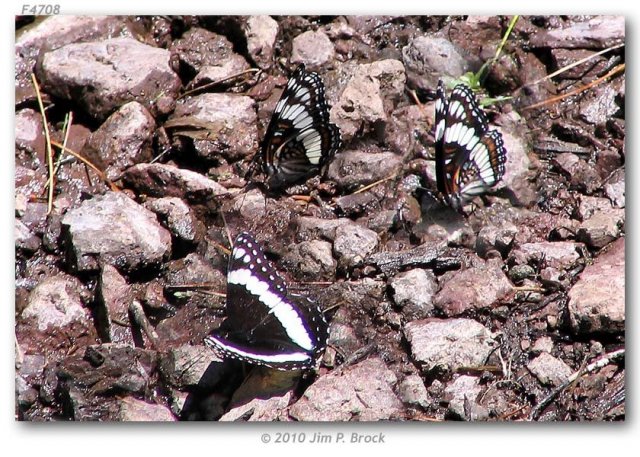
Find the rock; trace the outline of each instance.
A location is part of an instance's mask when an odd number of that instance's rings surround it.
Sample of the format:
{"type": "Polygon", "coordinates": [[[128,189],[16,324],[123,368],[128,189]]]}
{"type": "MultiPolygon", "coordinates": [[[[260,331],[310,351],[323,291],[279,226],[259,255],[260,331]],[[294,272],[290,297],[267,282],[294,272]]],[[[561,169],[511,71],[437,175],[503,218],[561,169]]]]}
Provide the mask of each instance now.
{"type": "Polygon", "coordinates": [[[594,125],[604,124],[620,110],[616,103],[617,91],[609,84],[599,86],[585,95],[580,104],[579,113],[579,117],[587,123],[594,125]]]}
{"type": "Polygon", "coordinates": [[[70,328],[74,326],[87,329],[92,328],[91,313],[84,303],[89,298],[86,290],[80,281],[71,276],[61,274],[46,278],[35,287],[30,293],[27,305],[21,314],[21,319],[34,319],[38,332],[51,333],[61,332],[64,327],[70,328]]]}
{"type": "Polygon", "coordinates": [[[605,211],[598,212],[580,224],[578,231],[576,235],[576,239],[583,242],[592,248],[599,249],[605,246],[621,236],[624,230],[625,218],[625,209],[612,208],[605,211]]]}
{"type": "Polygon", "coordinates": [[[545,336],[537,339],[531,348],[531,352],[534,354],[539,354],[543,352],[550,353],[552,352],[554,346],[553,341],[549,336],[545,336]]]}
{"type": "Polygon", "coordinates": [[[355,267],[361,265],[368,256],[373,253],[378,245],[379,239],[377,234],[371,230],[354,223],[341,226],[336,229],[336,234],[333,246],[333,250],[338,260],[338,266],[343,269],[350,269],[355,267]]]}
{"type": "Polygon", "coordinates": [[[552,162],[556,166],[562,170],[569,178],[571,187],[579,190],[583,193],[592,194],[601,187],[602,181],[597,170],[595,169],[594,165],[582,160],[572,153],[561,153],[556,155],[552,162]]]}
{"type": "Polygon", "coordinates": [[[547,352],[543,352],[527,364],[527,367],[531,372],[543,385],[556,387],[559,386],[568,380],[573,371],[567,364],[551,355],[547,352]]]}
{"type": "Polygon", "coordinates": [[[361,64],[356,66],[338,101],[331,109],[331,118],[341,130],[342,138],[348,141],[365,127],[373,129],[383,125],[388,119],[387,114],[393,110],[395,102],[403,92],[406,79],[404,68],[401,62],[391,59],[387,59],[368,64],[361,64]]]}
{"type": "Polygon", "coordinates": [[[14,232],[15,246],[17,250],[27,253],[34,253],[40,248],[41,242],[40,238],[33,234],[26,225],[19,220],[15,218],[14,232]]]}
{"type": "Polygon", "coordinates": [[[278,31],[278,22],[267,15],[256,15],[254,16],[249,16],[245,24],[244,31],[247,44],[247,50],[252,59],[259,68],[266,69],[270,68],[273,62],[275,44],[278,31]]]}
{"type": "Polygon", "coordinates": [[[165,197],[148,201],[145,205],[146,208],[154,212],[176,239],[188,245],[193,245],[203,238],[205,230],[204,225],[198,219],[189,206],[182,200],[176,197],[165,197]]]}
{"type": "Polygon", "coordinates": [[[532,164],[527,153],[529,149],[527,142],[521,133],[524,128],[524,124],[520,123],[515,124],[512,131],[508,131],[499,127],[490,127],[500,132],[507,152],[507,160],[505,166],[505,173],[501,181],[496,185],[496,189],[500,189],[505,188],[510,190],[517,200],[517,204],[521,206],[528,206],[534,203],[537,197],[535,185],[529,178],[531,172],[532,164]]]}
{"type": "Polygon", "coordinates": [[[221,372],[222,359],[217,356],[215,352],[203,345],[195,346],[189,344],[171,348],[164,354],[161,354],[159,367],[165,380],[171,385],[181,390],[198,388],[206,390],[211,389],[221,380],[222,370],[221,372]]]}
{"type": "Polygon", "coordinates": [[[592,264],[587,266],[580,275],[578,280],[568,293],[568,308],[571,327],[574,333],[581,334],[587,334],[596,332],[613,333],[624,332],[625,326],[625,238],[623,237],[612,243],[605,252],[601,253],[592,264]]]}
{"type": "Polygon", "coordinates": [[[44,164],[45,158],[45,140],[41,115],[32,109],[24,109],[16,112],[14,120],[15,122],[15,143],[16,149],[27,151],[36,159],[35,165],[44,164]]]}
{"type": "Polygon", "coordinates": [[[602,49],[624,42],[625,38],[625,21],[624,16],[598,15],[585,18],[581,21],[575,17],[569,18],[567,26],[549,30],[541,29],[529,37],[530,45],[535,48],[541,48],[602,49]]]}
{"type": "Polygon", "coordinates": [[[303,63],[311,69],[318,69],[335,58],[335,50],[332,42],[322,30],[313,31],[309,30],[297,36],[293,39],[292,44],[291,63],[303,63]]]}
{"type": "Polygon", "coordinates": [[[403,409],[402,404],[393,391],[397,382],[396,375],[388,369],[382,360],[378,358],[370,358],[345,369],[340,373],[333,372],[321,377],[305,391],[303,395],[289,410],[289,415],[297,421],[368,421],[389,420],[400,414],[403,409]]]}
{"type": "Polygon", "coordinates": [[[444,397],[448,402],[448,406],[447,415],[453,418],[468,421],[488,419],[489,413],[487,408],[479,404],[477,400],[483,389],[477,377],[463,375],[458,377],[452,382],[448,384],[444,391],[444,397]]]}
{"type": "MultiPolygon", "coordinates": [[[[428,242],[411,249],[393,252],[388,251],[384,252],[380,252],[372,255],[366,260],[366,264],[374,266],[384,274],[390,276],[403,269],[415,267],[433,267],[437,265],[439,260],[446,255],[446,244],[441,242],[428,242]]],[[[451,268],[456,266],[459,267],[459,262],[454,260],[454,265],[449,264],[445,259],[445,263],[451,268]]]]}
{"type": "Polygon", "coordinates": [[[61,14],[43,17],[41,21],[36,21],[32,26],[23,28],[16,32],[15,56],[16,60],[16,86],[19,87],[28,82],[28,87],[32,88],[30,76],[41,49],[56,49],[68,44],[92,40],[104,39],[114,36],[131,35],[128,23],[118,16],[69,15],[61,14]]]}
{"type": "Polygon", "coordinates": [[[594,51],[586,49],[572,49],[556,48],[550,50],[554,65],[554,70],[565,69],[562,74],[563,79],[567,79],[572,80],[579,79],[585,76],[595,76],[607,70],[607,59],[602,56],[596,56],[594,51]],[[577,66],[570,66],[574,63],[586,58],[590,59],[577,66]]]}
{"type": "Polygon", "coordinates": [[[479,256],[486,259],[491,252],[495,250],[503,257],[507,255],[513,244],[516,235],[518,231],[517,227],[509,221],[506,221],[499,226],[493,225],[486,225],[481,228],[477,236],[475,246],[476,251],[479,256]]]}
{"type": "Polygon", "coordinates": [[[175,99],[181,86],[180,78],[169,68],[169,51],[144,44],[133,39],[124,37],[89,43],[70,44],[44,54],[38,73],[44,87],[47,92],[64,99],[77,102],[87,113],[99,120],[103,120],[119,107],[130,101],[138,101],[154,114],[161,98],[175,99]]]}
{"type": "Polygon", "coordinates": [[[129,306],[133,298],[131,288],[124,277],[119,274],[116,268],[106,263],[102,268],[98,285],[98,324],[105,341],[130,345],[135,347],[129,314],[129,306]]]}
{"type": "Polygon", "coordinates": [[[363,186],[388,177],[399,172],[402,166],[402,157],[390,152],[384,152],[372,153],[356,150],[349,150],[338,154],[331,162],[328,169],[327,177],[331,180],[336,182],[341,189],[352,189],[358,186],[363,186]]]}
{"type": "Polygon", "coordinates": [[[411,374],[404,379],[400,384],[398,388],[398,394],[403,403],[425,409],[429,407],[432,401],[420,376],[416,374],[411,374]]]}
{"type": "Polygon", "coordinates": [[[278,421],[286,421],[290,420],[287,416],[287,408],[292,399],[292,392],[288,392],[281,396],[276,396],[265,399],[256,398],[241,406],[233,408],[218,419],[222,422],[228,422],[247,421],[251,422],[258,421],[267,421],[271,422],[278,421]]]}
{"type": "Polygon", "coordinates": [[[28,410],[38,399],[38,391],[34,388],[30,386],[22,376],[15,376],[15,395],[16,405],[22,410],[28,410]]]}
{"type": "Polygon", "coordinates": [[[441,319],[431,318],[423,320],[418,320],[407,323],[404,328],[404,335],[410,345],[412,357],[425,373],[433,374],[454,372],[463,367],[470,368],[482,366],[493,351],[496,343],[491,332],[481,324],[471,319],[441,319]]]}
{"type": "Polygon", "coordinates": [[[511,267],[508,273],[510,279],[515,283],[522,281],[529,278],[533,278],[536,274],[536,272],[534,268],[526,264],[522,265],[518,264],[511,267]]]}
{"type": "Polygon", "coordinates": [[[176,127],[185,127],[189,136],[193,136],[190,132],[194,129],[204,129],[200,135],[195,135],[193,142],[195,150],[199,157],[209,160],[219,160],[220,154],[232,162],[248,156],[256,151],[258,144],[257,119],[253,99],[247,96],[231,94],[215,93],[206,93],[188,99],[179,103],[169,121],[176,127]]]}
{"type": "Polygon", "coordinates": [[[558,269],[567,269],[572,268],[581,257],[580,253],[585,246],[580,243],[568,241],[547,242],[540,242],[526,243],[521,245],[512,251],[510,258],[517,264],[522,265],[543,262],[546,266],[558,269]]]}
{"type": "Polygon", "coordinates": [[[214,82],[215,82],[222,86],[233,84],[235,78],[228,81],[223,81],[250,68],[250,66],[244,58],[236,54],[230,56],[228,60],[221,64],[216,66],[211,66],[207,65],[202,67],[202,68],[194,78],[192,84],[195,86],[199,86],[214,82]]]}
{"type": "Polygon", "coordinates": [[[117,420],[124,422],[134,421],[135,422],[168,422],[177,420],[168,407],[160,404],[154,404],[132,397],[124,397],[120,402],[117,420]]]}
{"type": "Polygon", "coordinates": [[[471,69],[455,45],[443,38],[426,36],[421,35],[414,38],[402,50],[403,62],[407,72],[407,78],[412,87],[431,91],[435,90],[438,80],[444,77],[445,81],[457,78],[471,69]]]}
{"type": "Polygon", "coordinates": [[[609,210],[612,208],[611,202],[607,198],[601,197],[596,197],[583,195],[579,195],[579,205],[577,209],[576,216],[582,221],[590,218],[596,213],[609,210]]]}
{"type": "Polygon", "coordinates": [[[62,220],[63,228],[67,242],[67,255],[69,264],[74,271],[85,272],[98,270],[101,263],[111,264],[124,271],[131,272],[159,264],[171,255],[171,237],[168,231],[161,227],[154,214],[121,193],[110,192],[83,202],[79,207],[68,212],[62,220]]]}
{"type": "Polygon", "coordinates": [[[396,305],[402,308],[402,313],[407,321],[426,318],[433,310],[433,301],[438,288],[438,283],[432,271],[416,268],[395,275],[390,281],[389,284],[393,294],[393,300],[396,305]]]}
{"type": "Polygon", "coordinates": [[[461,314],[470,309],[478,309],[492,307],[505,298],[513,291],[513,287],[502,270],[502,262],[482,262],[477,266],[456,272],[447,280],[441,281],[442,287],[435,297],[434,302],[435,307],[440,310],[447,316],[453,316],[461,314]]]}
{"type": "Polygon", "coordinates": [[[312,241],[306,241],[293,245],[286,254],[283,259],[288,268],[301,274],[303,278],[317,280],[315,281],[335,278],[337,264],[332,255],[332,246],[330,242],[319,240],[312,241]]]}
{"type": "Polygon", "coordinates": [[[234,58],[239,58],[243,60],[242,57],[234,53],[232,44],[225,36],[214,33],[199,27],[193,27],[185,32],[182,37],[174,41],[171,47],[171,53],[175,56],[182,67],[187,69],[192,75],[198,73],[205,67],[217,67],[222,66],[234,58]]]}
{"type": "Polygon", "coordinates": [[[203,203],[211,200],[215,201],[228,194],[227,190],[216,182],[194,171],[182,169],[172,165],[153,163],[155,164],[139,164],[127,169],[123,176],[123,181],[127,187],[132,189],[138,194],[145,194],[152,197],[177,197],[192,203],[203,203]]]}
{"type": "Polygon", "coordinates": [[[296,232],[296,238],[302,241],[316,239],[324,239],[332,241],[336,238],[336,230],[340,227],[354,223],[345,219],[324,219],[306,216],[301,216],[296,219],[295,223],[297,227],[296,232]]]}
{"type": "Polygon", "coordinates": [[[110,180],[115,181],[125,169],[137,163],[146,162],[153,158],[153,137],[156,127],[155,121],[146,108],[138,102],[129,102],[120,108],[107,119],[90,137],[86,150],[86,158],[101,168],[110,180]]]}
{"type": "Polygon", "coordinates": [[[622,168],[612,174],[614,175],[607,181],[604,187],[605,194],[615,208],[625,208],[625,172],[624,168],[622,168]]]}

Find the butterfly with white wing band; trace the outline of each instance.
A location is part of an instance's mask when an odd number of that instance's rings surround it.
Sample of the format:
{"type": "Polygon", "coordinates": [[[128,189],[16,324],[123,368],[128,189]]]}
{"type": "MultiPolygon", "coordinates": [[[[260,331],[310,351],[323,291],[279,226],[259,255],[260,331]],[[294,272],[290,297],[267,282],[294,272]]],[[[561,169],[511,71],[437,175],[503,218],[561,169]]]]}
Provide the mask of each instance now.
{"type": "Polygon", "coordinates": [[[260,246],[251,235],[245,232],[236,237],[229,261],[227,277],[227,289],[226,318],[221,327],[205,338],[205,344],[227,356],[253,364],[262,365],[281,370],[295,370],[312,368],[326,347],[328,335],[328,326],[322,311],[305,296],[288,293],[284,281],[265,256],[260,246]]]}
{"type": "Polygon", "coordinates": [[[443,81],[438,81],[435,120],[435,152],[437,189],[448,204],[458,211],[473,197],[481,194],[499,182],[505,173],[506,151],[501,134],[496,130],[489,130],[486,115],[480,107],[471,89],[463,84],[456,85],[447,101],[443,81]]]}
{"type": "Polygon", "coordinates": [[[342,146],[339,128],[329,121],[329,106],[326,101],[324,85],[318,73],[306,71],[304,65],[300,65],[291,76],[273,113],[264,138],[260,152],[256,155],[246,177],[251,177],[258,166],[266,176],[266,186],[270,189],[276,189],[288,186],[296,182],[310,177],[322,170],[328,162],[342,146]]]}

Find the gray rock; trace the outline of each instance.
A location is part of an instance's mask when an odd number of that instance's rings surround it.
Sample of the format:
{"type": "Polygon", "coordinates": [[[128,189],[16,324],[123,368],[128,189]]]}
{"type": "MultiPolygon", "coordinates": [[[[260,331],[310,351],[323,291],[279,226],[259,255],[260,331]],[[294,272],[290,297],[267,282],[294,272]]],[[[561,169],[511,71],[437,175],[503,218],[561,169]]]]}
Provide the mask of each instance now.
{"type": "Polygon", "coordinates": [[[316,280],[320,280],[334,278],[336,271],[337,263],[332,256],[332,246],[330,242],[319,240],[313,240],[311,241],[306,241],[293,245],[285,255],[283,260],[292,269],[301,273],[303,277],[316,280]]]}
{"type": "Polygon", "coordinates": [[[68,260],[73,270],[79,272],[96,271],[101,263],[109,263],[122,270],[131,272],[158,264],[167,259],[171,252],[171,235],[158,222],[155,215],[123,194],[115,192],[109,192],[105,194],[83,202],[79,207],[68,212],[62,220],[63,228],[66,232],[68,251],[68,260]]]}
{"type": "Polygon", "coordinates": [[[431,319],[413,321],[405,325],[404,332],[405,337],[410,344],[412,357],[422,368],[426,373],[433,372],[453,372],[463,367],[477,367],[485,364],[487,359],[495,347],[496,343],[491,332],[481,324],[471,319],[431,319]]]}
{"type": "Polygon", "coordinates": [[[134,397],[126,397],[120,400],[117,420],[124,422],[169,422],[177,420],[168,407],[157,403],[149,403],[143,400],[140,400],[134,397]]]}
{"type": "Polygon", "coordinates": [[[462,375],[447,385],[444,391],[444,397],[448,402],[447,415],[454,418],[467,421],[480,420],[487,420],[489,413],[487,408],[479,404],[477,400],[483,389],[477,377],[462,375]]]}
{"type": "Polygon", "coordinates": [[[598,249],[602,248],[613,241],[618,238],[623,234],[625,221],[625,209],[612,208],[607,210],[598,212],[581,223],[576,234],[576,239],[583,242],[592,248],[598,249]]]}
{"type": "Polygon", "coordinates": [[[407,72],[408,80],[414,87],[431,90],[436,87],[439,78],[451,79],[456,78],[470,70],[469,65],[456,47],[446,39],[421,35],[414,38],[402,50],[403,62],[407,72]]]}
{"type": "Polygon", "coordinates": [[[521,265],[526,264],[543,261],[547,266],[558,269],[567,269],[573,267],[580,258],[580,253],[584,246],[583,244],[570,241],[547,242],[541,242],[525,243],[513,250],[510,256],[516,263],[521,265]]]}
{"type": "Polygon", "coordinates": [[[87,328],[92,326],[91,314],[84,304],[88,297],[87,292],[82,283],[77,278],[62,274],[49,277],[40,282],[30,293],[27,305],[21,314],[21,319],[34,319],[38,331],[51,333],[58,331],[62,328],[74,325],[80,328],[87,328]]]}
{"type": "Polygon", "coordinates": [[[29,385],[23,377],[19,375],[15,377],[15,397],[17,406],[22,410],[26,410],[30,408],[38,399],[39,394],[37,390],[29,385]]]}
{"type": "Polygon", "coordinates": [[[491,307],[507,297],[514,290],[512,285],[502,270],[502,260],[496,262],[490,261],[478,263],[480,265],[456,272],[447,280],[443,280],[441,289],[434,298],[434,306],[448,316],[453,316],[461,314],[470,309],[478,309],[491,307]]]}
{"type": "Polygon", "coordinates": [[[135,346],[129,318],[129,306],[133,298],[131,288],[124,277],[120,275],[116,268],[107,264],[102,267],[98,285],[98,325],[106,341],[110,342],[126,344],[135,346]]]}
{"type": "Polygon", "coordinates": [[[287,414],[287,408],[292,399],[292,392],[288,392],[281,396],[274,396],[266,399],[256,398],[243,405],[231,409],[219,419],[222,422],[233,422],[241,420],[245,420],[250,422],[259,421],[289,421],[287,414]]]}
{"type": "Polygon", "coordinates": [[[412,406],[416,406],[425,409],[432,403],[432,401],[420,376],[416,374],[410,374],[400,384],[398,387],[398,394],[403,403],[412,406]]]}
{"type": "Polygon", "coordinates": [[[340,188],[345,189],[351,189],[358,186],[366,185],[390,176],[398,172],[402,166],[402,158],[391,152],[383,152],[373,153],[356,150],[349,150],[338,154],[330,164],[328,170],[327,177],[337,183],[340,188]]]}
{"type": "Polygon", "coordinates": [[[625,38],[625,20],[624,16],[601,15],[591,17],[587,16],[585,20],[581,21],[571,18],[567,26],[549,30],[540,30],[529,37],[531,47],[582,49],[603,49],[624,42],[625,38]]]}
{"type": "Polygon", "coordinates": [[[332,241],[336,238],[336,230],[340,227],[354,223],[352,221],[344,219],[327,219],[305,216],[299,216],[295,222],[297,227],[296,232],[296,238],[300,240],[324,239],[332,241]]]}
{"type": "Polygon", "coordinates": [[[402,63],[396,60],[389,59],[367,64],[363,64],[356,66],[353,75],[347,83],[338,101],[331,109],[331,118],[340,129],[344,139],[348,141],[352,138],[363,128],[363,124],[369,128],[375,128],[377,124],[385,123],[388,119],[387,112],[394,110],[393,102],[403,90],[406,79],[402,63]],[[389,107],[385,103],[385,97],[392,103],[389,107]]]}
{"type": "Polygon", "coordinates": [[[574,332],[580,334],[588,334],[594,332],[617,333],[625,330],[625,238],[623,237],[612,243],[605,252],[601,253],[592,264],[587,266],[581,274],[578,280],[568,293],[568,307],[571,327],[574,332]]]}
{"type": "Polygon", "coordinates": [[[178,104],[170,120],[174,125],[186,127],[189,136],[194,137],[191,131],[194,127],[202,129],[202,134],[195,135],[194,146],[198,155],[203,158],[210,160],[218,159],[220,154],[233,161],[241,159],[255,152],[258,144],[257,118],[253,99],[247,96],[231,94],[215,93],[205,93],[186,100],[178,104]]]}
{"type": "Polygon", "coordinates": [[[379,239],[377,234],[369,229],[354,223],[341,226],[336,229],[336,234],[333,246],[333,250],[335,255],[338,260],[338,266],[343,269],[350,269],[362,264],[367,257],[374,252],[378,245],[379,239]]]}
{"type": "Polygon", "coordinates": [[[199,221],[194,213],[188,205],[182,200],[176,197],[166,197],[151,200],[145,203],[145,207],[157,214],[175,238],[183,242],[189,244],[193,244],[202,239],[205,229],[203,224],[199,221]]]}
{"type": "Polygon", "coordinates": [[[210,366],[213,362],[215,367],[222,364],[222,359],[216,355],[214,351],[202,345],[197,346],[187,345],[170,348],[166,353],[161,355],[159,367],[166,381],[171,385],[179,389],[183,390],[197,387],[203,389],[208,387],[212,388],[220,380],[221,370],[210,370],[210,366]]]}
{"type": "Polygon", "coordinates": [[[518,231],[517,227],[509,221],[506,221],[499,226],[493,225],[486,225],[481,228],[476,239],[476,251],[479,256],[483,258],[487,258],[488,254],[494,250],[500,253],[500,255],[505,256],[511,248],[516,235],[518,231]]]}
{"type": "Polygon", "coordinates": [[[14,237],[16,250],[20,250],[27,253],[31,253],[36,252],[40,248],[41,242],[40,238],[33,234],[26,225],[19,220],[15,218],[14,231],[14,237]]]}
{"type": "Polygon", "coordinates": [[[407,321],[425,318],[431,313],[434,307],[433,302],[436,293],[438,289],[438,284],[434,274],[429,270],[416,268],[397,274],[390,280],[389,285],[393,292],[393,300],[396,305],[402,308],[402,313],[407,321]]]}
{"type": "Polygon", "coordinates": [[[306,390],[301,399],[289,408],[289,415],[297,421],[368,421],[389,420],[401,414],[403,410],[402,404],[393,391],[397,382],[396,375],[388,369],[382,360],[378,358],[370,358],[347,368],[339,373],[332,372],[320,378],[306,390]]]}
{"type": "Polygon", "coordinates": [[[159,104],[159,98],[175,99],[181,86],[181,81],[169,66],[170,51],[147,45],[130,38],[115,38],[91,43],[71,44],[45,54],[39,69],[39,75],[45,89],[52,94],[65,99],[77,102],[89,114],[99,120],[105,119],[118,107],[130,101],[137,101],[153,112],[159,104]]]}
{"type": "Polygon", "coordinates": [[[94,163],[101,164],[103,170],[111,181],[115,181],[125,169],[135,164],[151,160],[153,153],[153,137],[156,126],[155,121],[146,108],[138,102],[129,102],[115,112],[91,135],[86,148],[86,157],[94,163]]]}
{"type": "Polygon", "coordinates": [[[248,17],[244,27],[244,31],[247,44],[247,50],[252,59],[259,68],[266,69],[271,67],[273,60],[276,37],[278,32],[278,22],[267,15],[257,15],[248,17]]]}
{"type": "Polygon", "coordinates": [[[194,171],[182,169],[172,165],[153,163],[155,164],[139,164],[127,169],[123,176],[123,180],[126,186],[132,189],[138,194],[145,194],[152,197],[177,197],[192,203],[202,203],[217,200],[221,197],[227,195],[228,191],[218,183],[194,171]]]}
{"type": "Polygon", "coordinates": [[[303,63],[311,69],[317,69],[331,61],[335,58],[335,52],[334,45],[325,33],[321,30],[314,31],[308,30],[297,36],[293,39],[292,44],[291,63],[303,63]]]}
{"type": "Polygon", "coordinates": [[[538,379],[541,384],[548,386],[553,386],[557,387],[567,381],[571,375],[573,371],[567,364],[551,355],[547,352],[543,352],[527,364],[527,367],[532,374],[538,379]]]}
{"type": "MultiPolygon", "coordinates": [[[[383,273],[388,276],[392,275],[403,269],[419,267],[435,266],[438,262],[446,253],[446,243],[438,242],[428,242],[414,248],[406,250],[392,252],[388,251],[374,254],[367,259],[366,264],[377,267],[383,273]]],[[[459,267],[459,262],[454,265],[459,267]]],[[[447,264],[451,268],[451,264],[447,264]]]]}
{"type": "Polygon", "coordinates": [[[261,219],[265,217],[267,213],[267,199],[263,193],[258,189],[254,188],[245,193],[241,193],[234,197],[232,207],[233,205],[233,210],[239,213],[243,219],[247,220],[256,219],[261,219]]]}

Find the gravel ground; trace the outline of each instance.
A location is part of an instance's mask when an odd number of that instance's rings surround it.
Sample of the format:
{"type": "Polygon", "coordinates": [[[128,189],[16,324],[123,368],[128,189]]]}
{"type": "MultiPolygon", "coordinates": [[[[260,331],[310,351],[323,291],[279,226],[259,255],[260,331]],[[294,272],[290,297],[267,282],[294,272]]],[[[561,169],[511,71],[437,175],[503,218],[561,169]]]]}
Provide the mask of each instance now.
{"type": "Polygon", "coordinates": [[[492,16],[282,16],[128,17],[16,17],[15,195],[16,303],[15,417],[23,421],[93,420],[126,421],[222,420],[279,421],[616,421],[625,419],[625,127],[624,18],[615,16],[520,16],[498,59],[490,67],[479,98],[507,97],[486,108],[492,126],[501,132],[508,154],[505,178],[464,214],[433,204],[423,190],[435,188],[433,152],[434,92],[438,79],[453,80],[493,59],[511,18],[492,16]],[[220,359],[202,340],[224,320],[224,299],[209,292],[225,292],[228,238],[248,229],[254,234],[292,290],[307,294],[323,308],[330,323],[329,345],[317,370],[307,373],[281,372],[220,359]],[[340,128],[344,144],[323,174],[282,192],[266,194],[243,179],[291,71],[301,62],[324,79],[331,120],[340,128]],[[54,155],[55,181],[49,209],[47,141],[37,95],[42,96],[50,138],[76,154],[54,155]]]}

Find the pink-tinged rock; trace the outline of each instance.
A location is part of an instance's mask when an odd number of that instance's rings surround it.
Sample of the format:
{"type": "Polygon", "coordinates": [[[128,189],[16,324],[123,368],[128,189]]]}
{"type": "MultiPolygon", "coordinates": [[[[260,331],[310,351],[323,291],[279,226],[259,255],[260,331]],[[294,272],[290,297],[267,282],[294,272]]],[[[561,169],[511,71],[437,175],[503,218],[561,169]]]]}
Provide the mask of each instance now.
{"type": "Polygon", "coordinates": [[[291,63],[302,63],[306,65],[311,69],[317,69],[327,63],[334,59],[335,55],[334,45],[323,31],[313,31],[309,30],[297,36],[293,39],[292,46],[291,63]]]}
{"type": "Polygon", "coordinates": [[[542,385],[553,386],[557,387],[567,381],[571,375],[573,371],[566,363],[561,360],[554,357],[547,352],[544,352],[528,363],[527,368],[535,375],[542,385]]]}
{"type": "Polygon", "coordinates": [[[531,262],[535,262],[544,261],[545,265],[552,268],[561,269],[565,269],[573,267],[580,258],[580,251],[585,248],[583,244],[570,241],[546,242],[540,242],[526,243],[521,245],[511,253],[510,257],[514,259],[516,264],[527,264],[531,262]]]}
{"type": "Polygon", "coordinates": [[[333,372],[321,377],[307,389],[300,400],[290,407],[289,413],[292,418],[299,421],[366,421],[389,420],[401,414],[403,410],[402,404],[393,391],[397,382],[396,375],[378,358],[370,358],[350,367],[339,373],[333,372]]]}
{"type": "Polygon", "coordinates": [[[257,15],[255,16],[250,16],[245,23],[244,30],[247,42],[247,51],[255,63],[261,68],[265,69],[271,66],[274,53],[276,37],[278,32],[278,22],[267,15],[257,15]]]}
{"type": "Polygon", "coordinates": [[[126,397],[121,400],[117,419],[121,421],[148,422],[160,422],[175,421],[177,420],[169,408],[163,405],[151,403],[131,397],[126,397]]]}
{"type": "Polygon", "coordinates": [[[569,300],[568,307],[571,326],[574,333],[585,334],[596,332],[615,333],[624,331],[625,327],[625,238],[621,238],[611,244],[606,251],[601,253],[595,260],[593,264],[587,266],[580,276],[578,280],[568,293],[569,300]]]}
{"type": "Polygon", "coordinates": [[[472,267],[456,272],[449,278],[441,280],[442,288],[434,298],[434,305],[448,316],[456,316],[470,309],[478,309],[490,307],[504,299],[513,291],[513,287],[501,268],[501,262],[486,261],[488,262],[479,262],[479,266],[472,267]]]}

